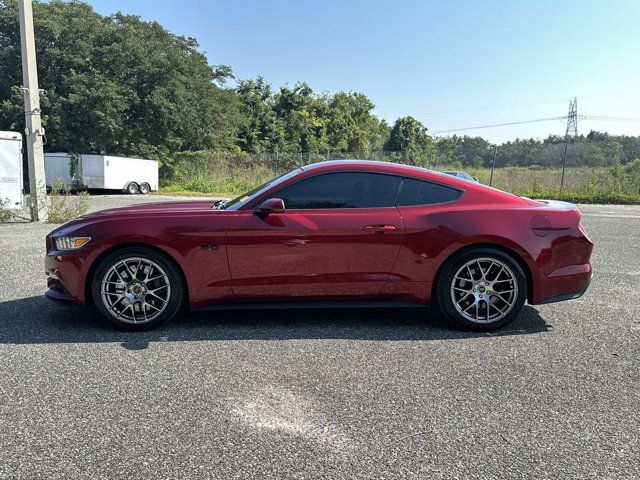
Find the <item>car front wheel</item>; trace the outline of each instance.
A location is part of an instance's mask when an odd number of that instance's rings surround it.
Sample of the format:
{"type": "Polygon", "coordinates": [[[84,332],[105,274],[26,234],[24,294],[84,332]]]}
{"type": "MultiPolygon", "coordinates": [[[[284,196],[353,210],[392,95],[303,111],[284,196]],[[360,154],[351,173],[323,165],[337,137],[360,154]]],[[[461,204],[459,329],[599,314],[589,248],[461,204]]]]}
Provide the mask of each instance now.
{"type": "Polygon", "coordinates": [[[527,288],[525,274],[516,260],[509,255],[499,250],[490,248],[479,248],[456,255],[446,262],[439,276],[436,293],[437,304],[444,316],[456,325],[475,330],[492,330],[511,323],[519,314],[526,299],[527,288]]]}
{"type": "Polygon", "coordinates": [[[178,313],[182,305],[184,290],[180,274],[174,264],[163,255],[150,249],[138,247],[127,247],[109,255],[99,264],[93,279],[92,291],[94,303],[103,316],[120,327],[131,330],[144,330],[157,326],[170,320],[178,313]]]}

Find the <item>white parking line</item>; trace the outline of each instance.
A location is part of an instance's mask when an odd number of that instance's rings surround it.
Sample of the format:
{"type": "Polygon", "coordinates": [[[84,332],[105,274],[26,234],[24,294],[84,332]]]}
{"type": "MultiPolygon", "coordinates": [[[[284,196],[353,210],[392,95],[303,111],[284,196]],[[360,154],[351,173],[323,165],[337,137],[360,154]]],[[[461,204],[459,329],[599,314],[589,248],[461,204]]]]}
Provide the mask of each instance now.
{"type": "Polygon", "coordinates": [[[609,214],[604,214],[584,213],[583,211],[583,216],[586,217],[594,217],[615,218],[627,218],[640,219],[640,215],[631,215],[609,214]]]}

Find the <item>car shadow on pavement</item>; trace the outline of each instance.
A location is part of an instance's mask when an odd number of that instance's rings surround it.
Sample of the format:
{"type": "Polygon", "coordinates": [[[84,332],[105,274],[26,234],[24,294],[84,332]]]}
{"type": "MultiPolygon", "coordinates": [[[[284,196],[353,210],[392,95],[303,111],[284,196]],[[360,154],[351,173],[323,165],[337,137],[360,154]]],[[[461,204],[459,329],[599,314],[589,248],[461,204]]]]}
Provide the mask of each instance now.
{"type": "Polygon", "coordinates": [[[41,296],[0,302],[0,344],[91,343],[121,343],[124,348],[136,350],[147,348],[150,342],[204,341],[333,339],[384,341],[414,341],[479,338],[542,333],[552,329],[533,307],[525,306],[519,318],[505,328],[492,332],[473,332],[458,330],[449,326],[441,317],[423,308],[353,308],[347,309],[194,311],[183,314],[168,324],[147,332],[129,332],[118,330],[101,318],[95,309],[53,303],[41,296]]]}

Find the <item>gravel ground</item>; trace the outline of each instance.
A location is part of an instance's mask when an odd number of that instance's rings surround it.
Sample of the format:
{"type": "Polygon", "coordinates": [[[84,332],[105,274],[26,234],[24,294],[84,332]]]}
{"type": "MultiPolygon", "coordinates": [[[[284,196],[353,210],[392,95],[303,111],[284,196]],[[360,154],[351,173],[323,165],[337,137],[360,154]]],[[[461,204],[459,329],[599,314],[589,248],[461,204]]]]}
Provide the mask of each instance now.
{"type": "MultiPolygon", "coordinates": [[[[144,334],[114,331],[91,310],[53,305],[42,298],[44,237],[53,226],[24,224],[0,225],[0,378],[0,478],[75,479],[122,478],[175,478],[266,479],[301,478],[451,479],[455,478],[632,479],[640,478],[640,315],[640,207],[584,206],[584,222],[596,245],[593,258],[595,277],[588,293],[581,299],[554,305],[526,307],[520,321],[491,335],[459,332],[420,310],[349,310],[191,313],[158,330],[144,334]]],[[[92,208],[167,197],[91,197],[92,208]]]]}

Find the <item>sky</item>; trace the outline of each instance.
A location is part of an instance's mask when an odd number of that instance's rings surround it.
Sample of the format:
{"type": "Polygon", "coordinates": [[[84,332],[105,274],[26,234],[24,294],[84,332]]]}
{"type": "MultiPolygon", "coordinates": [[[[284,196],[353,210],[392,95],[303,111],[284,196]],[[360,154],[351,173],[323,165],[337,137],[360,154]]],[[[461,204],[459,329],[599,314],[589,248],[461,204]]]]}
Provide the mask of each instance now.
{"type": "MultiPolygon", "coordinates": [[[[375,113],[391,123],[398,117],[410,115],[421,121],[432,133],[479,126],[522,121],[567,115],[569,98],[578,97],[578,115],[640,118],[640,0],[524,1],[343,0],[261,0],[225,1],[209,0],[87,0],[104,16],[119,11],[157,21],[174,34],[195,37],[212,65],[223,64],[231,66],[237,78],[246,79],[261,75],[275,87],[306,81],[316,92],[358,91],[367,95],[376,106],[375,113]]],[[[551,134],[563,135],[567,124],[560,119],[544,122],[471,130],[457,130],[458,134],[479,135],[496,142],[528,137],[543,138],[551,134]]],[[[578,123],[579,133],[587,133],[592,129],[618,134],[640,135],[640,123],[600,121],[586,118],[578,123]]]]}

